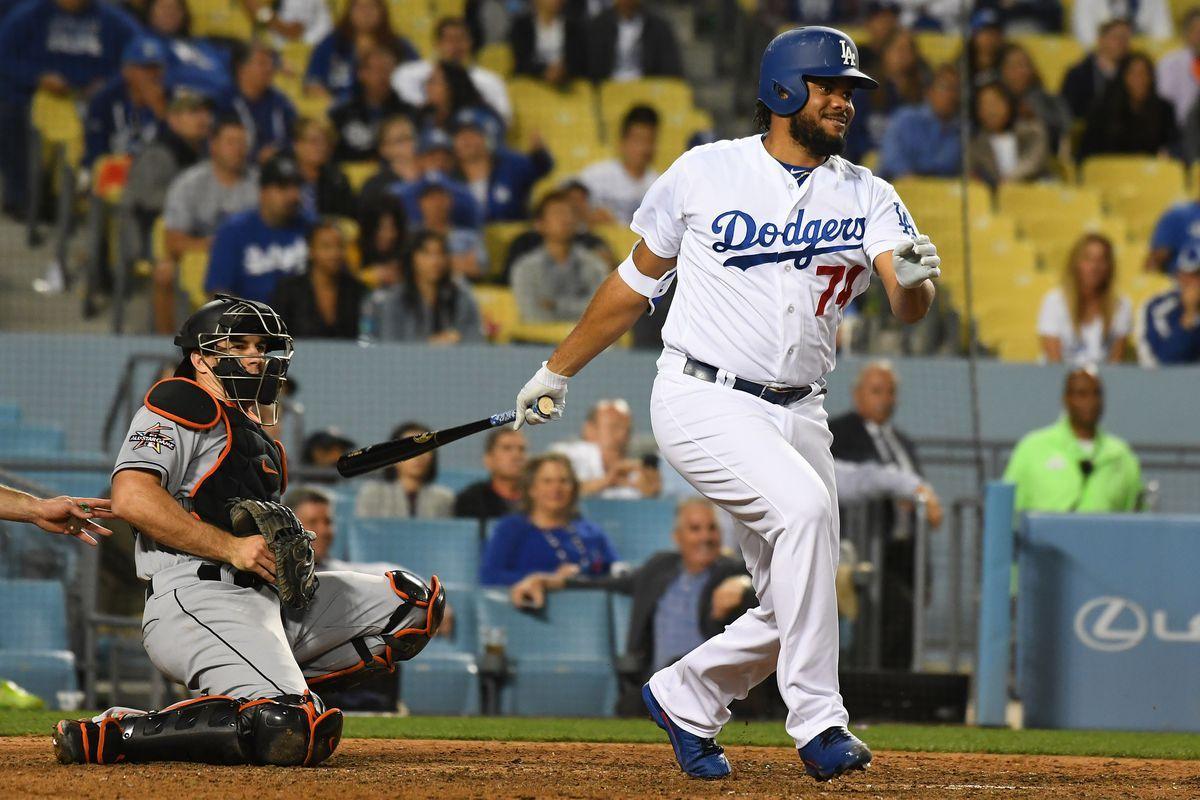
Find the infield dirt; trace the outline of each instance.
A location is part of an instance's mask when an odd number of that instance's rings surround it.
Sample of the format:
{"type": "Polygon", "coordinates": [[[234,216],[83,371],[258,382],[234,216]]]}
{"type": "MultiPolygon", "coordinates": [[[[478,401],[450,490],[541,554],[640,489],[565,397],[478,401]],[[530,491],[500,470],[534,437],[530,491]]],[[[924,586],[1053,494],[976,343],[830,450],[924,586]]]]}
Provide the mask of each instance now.
{"type": "Polygon", "coordinates": [[[732,747],[727,750],[736,771],[731,779],[709,783],[686,779],[678,770],[667,745],[520,743],[362,739],[344,740],[335,757],[319,768],[302,770],[181,764],[121,765],[106,767],[61,766],[54,760],[48,736],[0,738],[5,797],[152,798],[160,797],[281,798],[373,798],[533,798],[820,797],[839,795],[872,798],[1026,797],[1031,798],[1200,798],[1200,762],[1072,757],[877,752],[871,770],[821,785],[806,777],[794,751],[782,748],[732,747]]]}

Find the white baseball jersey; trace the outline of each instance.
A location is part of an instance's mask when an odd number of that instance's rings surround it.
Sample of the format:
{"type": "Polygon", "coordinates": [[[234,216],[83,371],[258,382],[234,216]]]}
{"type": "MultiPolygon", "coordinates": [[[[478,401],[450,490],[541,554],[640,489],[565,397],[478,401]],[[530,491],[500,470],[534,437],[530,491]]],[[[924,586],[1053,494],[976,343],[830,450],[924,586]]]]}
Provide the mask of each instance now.
{"type": "Polygon", "coordinates": [[[866,169],[833,156],[798,185],[795,177],[766,150],[760,135],[699,146],[681,156],[650,188],[630,225],[653,253],[665,258],[676,257],[676,292],[662,334],[666,352],[676,351],[754,382],[799,386],[815,383],[832,370],[835,358],[835,334],[846,305],[869,286],[874,257],[919,234],[895,188],[866,169]]]}

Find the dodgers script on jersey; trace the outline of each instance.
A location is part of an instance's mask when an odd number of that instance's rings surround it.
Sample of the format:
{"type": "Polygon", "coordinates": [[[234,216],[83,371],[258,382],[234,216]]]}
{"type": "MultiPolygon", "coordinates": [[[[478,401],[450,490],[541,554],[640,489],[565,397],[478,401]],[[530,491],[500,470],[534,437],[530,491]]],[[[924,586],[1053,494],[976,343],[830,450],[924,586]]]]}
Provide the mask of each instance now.
{"type": "Polygon", "coordinates": [[[891,185],[866,169],[835,156],[813,171],[800,185],[786,167],[768,153],[759,135],[697,147],[680,157],[649,190],[631,225],[654,254],[667,258],[677,256],[676,292],[662,335],[666,351],[681,353],[756,382],[801,386],[821,380],[834,366],[836,331],[848,302],[868,288],[875,257],[918,235],[909,213],[891,185]]]}

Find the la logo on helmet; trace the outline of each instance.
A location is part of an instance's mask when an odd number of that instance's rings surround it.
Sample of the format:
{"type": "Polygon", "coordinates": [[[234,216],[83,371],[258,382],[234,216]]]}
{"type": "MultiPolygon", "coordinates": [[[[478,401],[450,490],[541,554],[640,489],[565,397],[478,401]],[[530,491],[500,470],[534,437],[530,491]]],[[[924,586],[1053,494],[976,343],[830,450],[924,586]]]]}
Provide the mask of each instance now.
{"type": "Polygon", "coordinates": [[[856,57],[853,49],[848,41],[844,39],[840,40],[841,50],[841,57],[844,65],[856,67],[856,57]]]}

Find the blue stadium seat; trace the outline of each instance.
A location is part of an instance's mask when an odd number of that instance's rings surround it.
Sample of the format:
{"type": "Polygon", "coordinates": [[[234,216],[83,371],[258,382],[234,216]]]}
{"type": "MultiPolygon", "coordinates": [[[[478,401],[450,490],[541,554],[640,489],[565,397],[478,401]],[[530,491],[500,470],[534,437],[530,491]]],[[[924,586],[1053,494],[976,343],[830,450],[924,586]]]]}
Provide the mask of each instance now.
{"type": "Polygon", "coordinates": [[[483,469],[457,469],[439,468],[436,483],[449,489],[456,494],[469,485],[488,478],[488,472],[483,469]]]}
{"type": "Polygon", "coordinates": [[[617,695],[617,682],[611,659],[611,635],[608,599],[603,591],[565,591],[551,595],[544,610],[535,614],[513,609],[506,592],[490,590],[479,593],[480,650],[489,629],[499,628],[504,631],[510,674],[501,696],[501,713],[540,716],[609,716],[613,714],[617,695]]]}
{"type": "Polygon", "coordinates": [[[79,563],[80,549],[79,543],[69,538],[47,536],[31,525],[13,523],[8,525],[0,525],[0,578],[13,579],[21,578],[50,579],[55,582],[74,580],[79,563]]]}
{"type": "Polygon", "coordinates": [[[15,404],[5,403],[0,403],[0,424],[14,424],[20,422],[21,410],[19,406],[15,404]]]}
{"type": "Polygon", "coordinates": [[[581,505],[584,518],[598,524],[610,538],[621,560],[636,566],[642,564],[653,554],[665,550],[673,550],[672,533],[674,523],[675,503],[670,500],[649,499],[643,500],[626,500],[599,498],[585,498],[581,505]]]}
{"type": "Polygon", "coordinates": [[[477,601],[474,592],[468,589],[448,590],[447,600],[454,612],[453,636],[439,635],[414,659],[401,666],[401,697],[411,713],[431,715],[476,715],[480,713],[480,680],[476,665],[477,619],[477,601]]]}
{"type": "Polygon", "coordinates": [[[401,564],[424,578],[436,573],[443,583],[455,586],[473,586],[477,584],[480,562],[480,547],[477,521],[452,519],[355,519],[351,524],[349,539],[349,560],[356,562],[371,562],[384,561],[401,564]]]}
{"type": "Polygon", "coordinates": [[[42,580],[7,579],[0,581],[0,608],[3,612],[0,616],[0,650],[22,649],[43,650],[64,650],[68,647],[66,630],[67,624],[64,594],[62,584],[57,581],[42,580]]]}
{"type": "Polygon", "coordinates": [[[64,434],[61,429],[48,427],[0,424],[0,457],[41,456],[54,455],[62,452],[64,445],[64,434]]]}
{"type": "Polygon", "coordinates": [[[26,690],[42,699],[48,708],[55,709],[61,707],[56,694],[60,691],[76,691],[78,687],[73,652],[61,650],[0,649],[0,676],[13,681],[26,690]]]}
{"type": "Polygon", "coordinates": [[[110,488],[110,471],[77,471],[73,470],[53,471],[28,471],[22,470],[20,475],[58,494],[64,494],[76,497],[103,497],[108,495],[110,488]]]}
{"type": "Polygon", "coordinates": [[[616,656],[623,656],[627,651],[628,632],[632,607],[632,598],[627,595],[615,592],[610,592],[609,597],[612,626],[612,635],[613,651],[616,656]]]}

